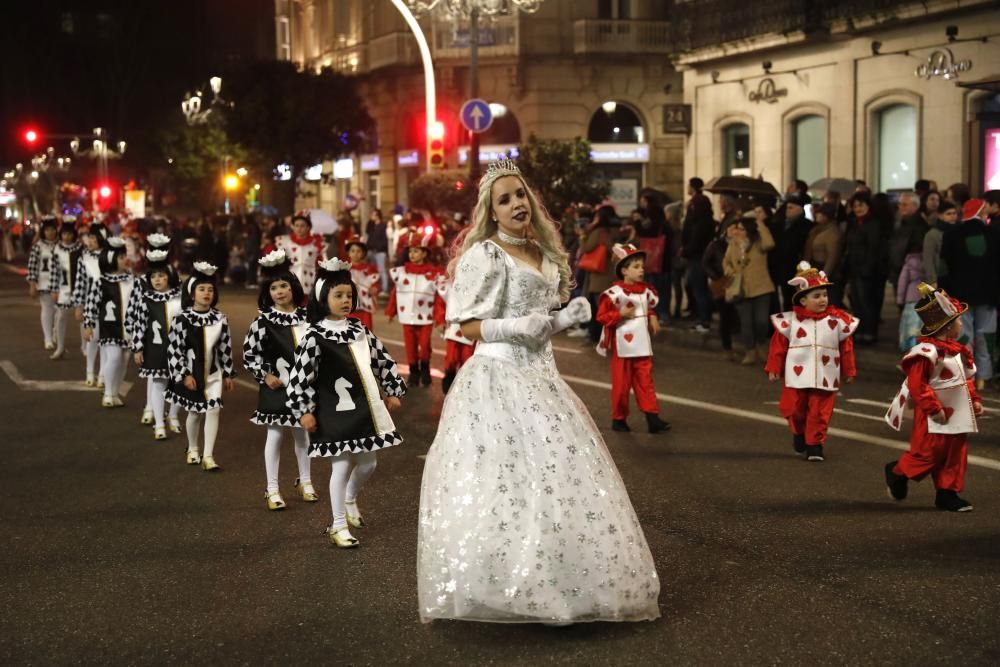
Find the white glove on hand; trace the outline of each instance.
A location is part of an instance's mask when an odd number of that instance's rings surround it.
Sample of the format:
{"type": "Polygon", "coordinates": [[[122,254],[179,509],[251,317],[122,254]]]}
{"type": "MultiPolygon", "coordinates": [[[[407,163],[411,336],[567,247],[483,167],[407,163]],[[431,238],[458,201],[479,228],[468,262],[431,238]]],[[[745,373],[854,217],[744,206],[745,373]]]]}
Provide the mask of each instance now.
{"type": "Polygon", "coordinates": [[[587,298],[581,296],[573,299],[562,309],[554,312],[551,316],[553,334],[557,333],[573,325],[587,323],[592,319],[592,310],[591,305],[587,298]]]}
{"type": "Polygon", "coordinates": [[[480,327],[480,334],[484,342],[495,342],[519,339],[540,344],[544,343],[551,336],[552,325],[549,317],[538,313],[532,313],[526,316],[515,318],[482,320],[480,327]]]}

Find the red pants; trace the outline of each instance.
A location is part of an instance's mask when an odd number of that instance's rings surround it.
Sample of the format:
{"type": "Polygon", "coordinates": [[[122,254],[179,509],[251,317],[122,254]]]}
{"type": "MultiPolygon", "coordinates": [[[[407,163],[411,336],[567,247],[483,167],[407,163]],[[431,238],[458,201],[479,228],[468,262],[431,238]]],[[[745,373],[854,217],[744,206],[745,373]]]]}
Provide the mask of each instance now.
{"type": "Polygon", "coordinates": [[[932,434],[928,432],[928,419],[926,414],[918,408],[914,412],[914,423],[910,441],[910,449],[899,460],[894,469],[895,473],[917,481],[931,474],[936,489],[959,492],[963,491],[967,462],[967,434],[932,434]]]}
{"type": "Polygon", "coordinates": [[[451,340],[447,340],[446,350],[445,367],[445,371],[457,371],[473,354],[475,346],[466,344],[451,340]]]}
{"type": "Polygon", "coordinates": [[[622,358],[613,353],[611,360],[612,384],[612,419],[617,420],[625,420],[629,413],[629,391],[634,390],[638,407],[644,413],[659,414],[659,408],[652,378],[652,357],[642,357],[622,358]]]}
{"type": "Polygon", "coordinates": [[[358,310],[350,313],[349,317],[356,319],[366,326],[371,331],[373,331],[373,320],[372,313],[367,311],[358,310]]]}
{"type": "Polygon", "coordinates": [[[429,362],[431,357],[431,334],[433,329],[433,325],[406,325],[402,325],[408,362],[411,366],[419,361],[424,361],[429,362]]]}
{"type": "Polygon", "coordinates": [[[821,445],[825,443],[829,422],[833,412],[836,392],[817,389],[799,389],[785,387],[782,392],[779,407],[780,414],[787,419],[790,428],[793,434],[800,435],[804,434],[806,443],[810,445],[821,445]]]}

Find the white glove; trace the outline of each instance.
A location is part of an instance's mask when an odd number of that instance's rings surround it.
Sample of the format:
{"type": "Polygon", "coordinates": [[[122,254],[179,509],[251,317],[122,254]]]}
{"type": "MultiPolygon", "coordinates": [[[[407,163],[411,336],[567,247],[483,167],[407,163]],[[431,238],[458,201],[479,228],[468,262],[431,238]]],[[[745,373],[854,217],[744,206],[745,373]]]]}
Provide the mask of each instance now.
{"type": "Polygon", "coordinates": [[[590,321],[592,317],[592,312],[591,305],[587,298],[581,296],[573,299],[563,309],[553,312],[551,316],[553,334],[557,333],[573,325],[586,323],[590,321]]]}
{"type": "Polygon", "coordinates": [[[549,317],[538,313],[532,313],[522,317],[515,318],[482,320],[480,327],[480,334],[484,342],[495,342],[518,339],[539,344],[543,343],[550,337],[552,330],[552,325],[549,317]]]}

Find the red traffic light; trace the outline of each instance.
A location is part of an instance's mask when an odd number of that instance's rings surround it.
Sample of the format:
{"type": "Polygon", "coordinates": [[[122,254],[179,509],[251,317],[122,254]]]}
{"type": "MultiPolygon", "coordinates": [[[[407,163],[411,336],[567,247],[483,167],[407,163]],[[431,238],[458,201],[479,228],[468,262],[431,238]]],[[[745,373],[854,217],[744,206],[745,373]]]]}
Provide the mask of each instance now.
{"type": "Polygon", "coordinates": [[[445,132],[443,124],[439,121],[434,121],[428,125],[427,133],[429,140],[443,140],[445,132]]]}
{"type": "Polygon", "coordinates": [[[112,193],[112,190],[110,186],[106,184],[100,186],[98,190],[100,197],[105,199],[110,197],[112,193]]]}
{"type": "Polygon", "coordinates": [[[32,144],[36,143],[39,137],[38,132],[33,129],[29,129],[24,132],[24,139],[28,144],[32,144]]]}
{"type": "Polygon", "coordinates": [[[444,166],[444,138],[445,132],[443,124],[439,121],[428,122],[427,131],[428,163],[430,168],[439,169],[444,166]]]}

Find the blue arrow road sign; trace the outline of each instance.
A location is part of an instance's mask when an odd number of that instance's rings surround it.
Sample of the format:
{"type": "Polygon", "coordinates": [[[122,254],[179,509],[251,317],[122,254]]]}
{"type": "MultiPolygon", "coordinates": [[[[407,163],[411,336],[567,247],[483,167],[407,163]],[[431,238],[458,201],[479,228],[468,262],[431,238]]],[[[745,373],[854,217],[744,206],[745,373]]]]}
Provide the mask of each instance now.
{"type": "Polygon", "coordinates": [[[465,128],[474,133],[481,133],[487,130],[491,125],[493,118],[491,111],[487,102],[481,99],[470,99],[463,104],[460,113],[461,120],[465,128]]]}

